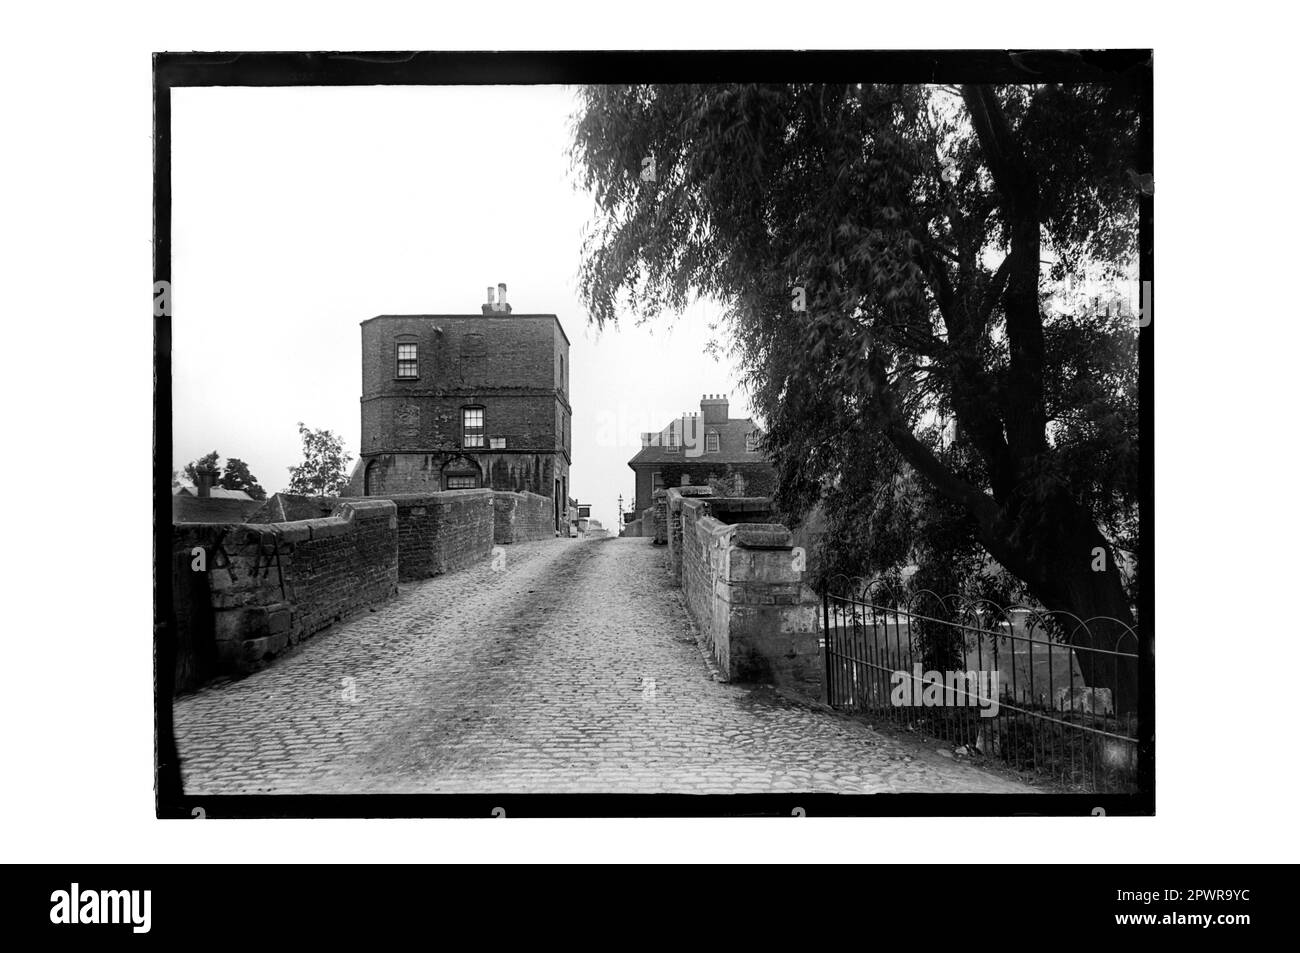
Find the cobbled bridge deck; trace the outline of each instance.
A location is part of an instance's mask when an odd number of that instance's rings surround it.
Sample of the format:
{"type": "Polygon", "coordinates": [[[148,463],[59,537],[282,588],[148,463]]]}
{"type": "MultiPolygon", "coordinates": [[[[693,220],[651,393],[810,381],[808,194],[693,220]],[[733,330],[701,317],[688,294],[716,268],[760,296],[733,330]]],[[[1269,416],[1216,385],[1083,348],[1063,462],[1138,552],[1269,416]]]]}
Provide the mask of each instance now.
{"type": "Polygon", "coordinates": [[[504,559],[403,587],[395,601],[321,632],[263,671],[176,699],[175,718],[186,794],[341,793],[724,793],[1031,792],[1035,789],[873,730],[860,720],[788,700],[765,688],[714,681],[659,550],[641,538],[549,540],[506,547],[504,559]]]}

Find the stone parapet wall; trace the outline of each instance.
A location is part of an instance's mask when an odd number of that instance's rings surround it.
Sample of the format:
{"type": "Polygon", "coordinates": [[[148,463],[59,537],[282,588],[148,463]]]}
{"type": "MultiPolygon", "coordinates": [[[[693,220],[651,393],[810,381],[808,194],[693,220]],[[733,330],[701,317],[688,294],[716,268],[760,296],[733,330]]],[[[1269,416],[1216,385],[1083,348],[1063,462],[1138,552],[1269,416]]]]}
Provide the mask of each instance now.
{"type": "Polygon", "coordinates": [[[388,500],[360,500],[341,503],[334,516],[283,523],[251,524],[173,524],[173,596],[177,645],[177,690],[193,689],[215,675],[242,675],[259,668],[308,636],[358,611],[382,602],[396,594],[398,578],[398,508],[388,500]]]}
{"type": "Polygon", "coordinates": [[[553,499],[536,494],[494,491],[495,526],[494,537],[496,543],[506,545],[521,542],[555,537],[553,499]]]}
{"type": "MultiPolygon", "coordinates": [[[[724,522],[713,513],[728,510],[728,500],[705,494],[687,496],[682,488],[667,491],[669,566],[683,590],[685,603],[722,674],[731,681],[769,683],[809,698],[822,698],[824,664],[820,649],[820,602],[807,585],[791,532],[779,523],[724,522]]],[[[743,513],[750,504],[731,503],[729,514],[743,513]]],[[[763,511],[757,503],[751,510],[763,511]]]]}
{"type": "Polygon", "coordinates": [[[485,488],[443,491],[426,494],[396,495],[388,497],[397,507],[399,563],[399,578],[403,581],[419,580],[465,568],[491,555],[496,527],[494,492],[485,488]]]}

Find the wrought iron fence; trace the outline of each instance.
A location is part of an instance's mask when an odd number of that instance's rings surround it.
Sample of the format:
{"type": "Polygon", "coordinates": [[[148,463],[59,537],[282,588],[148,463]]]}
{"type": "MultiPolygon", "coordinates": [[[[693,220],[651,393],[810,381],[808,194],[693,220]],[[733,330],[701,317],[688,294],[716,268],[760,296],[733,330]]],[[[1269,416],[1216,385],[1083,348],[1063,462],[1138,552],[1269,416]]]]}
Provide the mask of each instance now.
{"type": "Polygon", "coordinates": [[[950,743],[975,757],[997,760],[1020,770],[1038,772],[1085,791],[1136,792],[1138,783],[1137,696],[1138,635],[1131,626],[1111,618],[1080,619],[1070,614],[1023,606],[1001,607],[987,600],[916,590],[884,580],[863,581],[836,575],[822,595],[827,701],[836,708],[860,712],[950,743]]]}

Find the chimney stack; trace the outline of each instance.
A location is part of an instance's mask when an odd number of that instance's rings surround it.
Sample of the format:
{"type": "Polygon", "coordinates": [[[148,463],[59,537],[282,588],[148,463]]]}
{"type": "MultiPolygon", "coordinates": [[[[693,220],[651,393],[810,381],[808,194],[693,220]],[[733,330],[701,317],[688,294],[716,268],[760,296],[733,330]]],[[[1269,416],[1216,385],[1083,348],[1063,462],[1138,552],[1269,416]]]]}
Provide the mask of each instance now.
{"type": "Polygon", "coordinates": [[[216,481],[218,472],[215,468],[207,467],[198,467],[195,472],[195,479],[196,493],[199,498],[209,498],[211,489],[214,485],[216,481]]]}
{"type": "Polygon", "coordinates": [[[488,286],[486,303],[482,305],[482,314],[497,313],[508,313],[512,310],[507,301],[507,287],[504,282],[497,285],[495,291],[492,286],[488,286]]]}
{"type": "Polygon", "coordinates": [[[712,395],[705,394],[701,396],[700,411],[704,424],[725,424],[729,419],[729,401],[727,396],[718,394],[712,395]]]}

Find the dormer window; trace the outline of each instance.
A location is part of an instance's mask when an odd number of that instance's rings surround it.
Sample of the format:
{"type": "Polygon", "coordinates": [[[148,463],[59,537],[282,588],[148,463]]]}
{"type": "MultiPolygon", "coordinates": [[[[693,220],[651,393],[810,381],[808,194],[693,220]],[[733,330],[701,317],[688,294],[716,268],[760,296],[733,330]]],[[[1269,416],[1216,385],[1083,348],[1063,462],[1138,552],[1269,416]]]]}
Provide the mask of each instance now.
{"type": "Polygon", "coordinates": [[[759,449],[760,435],[758,431],[751,431],[746,434],[746,452],[757,452],[759,449]]]}
{"type": "Polygon", "coordinates": [[[396,376],[400,379],[413,379],[418,378],[418,346],[414,343],[398,343],[397,348],[397,363],[396,376]]]}
{"type": "Polygon", "coordinates": [[[706,433],[706,444],[705,448],[706,452],[719,452],[720,440],[718,432],[714,431],[710,431],[706,433]]]}

